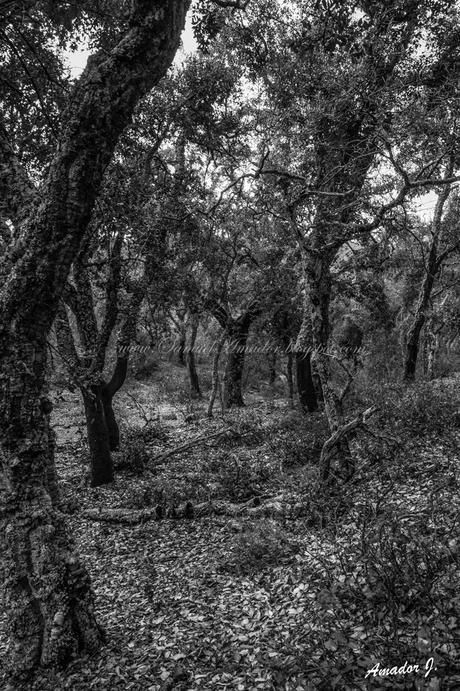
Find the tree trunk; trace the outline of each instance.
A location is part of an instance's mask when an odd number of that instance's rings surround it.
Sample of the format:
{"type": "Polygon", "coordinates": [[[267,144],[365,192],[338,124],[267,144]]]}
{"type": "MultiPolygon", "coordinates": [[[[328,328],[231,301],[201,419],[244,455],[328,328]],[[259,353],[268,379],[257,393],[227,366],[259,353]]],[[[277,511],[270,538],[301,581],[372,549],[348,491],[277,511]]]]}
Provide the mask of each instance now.
{"type": "Polygon", "coordinates": [[[119,426],[113,408],[113,397],[106,394],[103,387],[101,393],[101,397],[103,408],[106,431],[108,437],[109,449],[111,451],[118,451],[120,446],[120,435],[119,426]]]}
{"type": "Polygon", "coordinates": [[[298,396],[302,412],[315,412],[318,408],[316,393],[312,376],[311,359],[311,351],[306,351],[304,352],[296,352],[296,365],[297,387],[298,396]]]}
{"type": "Polygon", "coordinates": [[[315,389],[317,400],[317,401],[324,402],[324,398],[322,386],[320,377],[319,376],[314,365],[314,362],[312,362],[312,377],[315,389]]]}
{"type": "MultiPolygon", "coordinates": [[[[115,451],[119,449],[120,441],[120,435],[119,428],[113,408],[113,399],[115,395],[122,387],[126,379],[128,367],[129,347],[132,338],[131,327],[129,323],[125,322],[122,328],[119,345],[119,352],[113,373],[111,379],[106,383],[102,385],[101,392],[102,401],[104,409],[105,422],[109,441],[109,447],[111,451],[115,451]]],[[[132,319],[134,323],[133,330],[137,320],[138,308],[133,314],[132,319]]],[[[139,306],[141,301],[139,299],[139,306]]]]}
{"type": "Polygon", "coordinates": [[[178,362],[179,366],[185,366],[186,362],[185,361],[185,357],[186,339],[185,332],[181,332],[179,336],[178,360],[178,362]]]}
{"type": "Polygon", "coordinates": [[[90,454],[91,486],[95,487],[107,484],[113,481],[113,464],[111,455],[108,430],[106,421],[104,404],[101,385],[85,389],[81,389],[84,405],[87,430],[87,436],[90,454]]]}
{"type": "Polygon", "coordinates": [[[244,407],[244,402],[242,394],[242,378],[243,374],[247,341],[249,333],[249,328],[251,319],[247,313],[242,319],[235,320],[230,324],[228,329],[229,335],[228,353],[224,379],[224,406],[226,410],[233,406],[240,407],[244,407]]]}
{"type": "Polygon", "coordinates": [[[213,414],[213,408],[215,400],[219,387],[219,361],[222,349],[226,339],[227,335],[226,331],[227,330],[223,329],[217,344],[216,350],[213,358],[212,377],[212,385],[211,394],[208,406],[207,414],[208,418],[212,418],[213,414]]]}
{"type": "Polygon", "coordinates": [[[202,396],[199,384],[198,374],[196,368],[194,349],[198,328],[198,319],[196,314],[192,314],[192,327],[189,347],[187,353],[187,365],[190,387],[190,394],[192,399],[200,399],[202,396]]]}
{"type": "Polygon", "coordinates": [[[46,343],[70,269],[85,236],[104,171],[111,160],[120,135],[130,121],[138,101],[165,74],[177,50],[189,3],[185,0],[139,2],[133,2],[126,30],[115,47],[90,58],[69,99],[56,153],[50,165],[46,182],[40,192],[40,202],[12,255],[15,263],[0,291],[0,567],[11,636],[10,662],[16,678],[39,665],[62,665],[79,651],[93,652],[99,648],[102,636],[94,616],[92,591],[88,574],[80,564],[67,535],[65,522],[52,503],[49,491],[53,444],[49,432],[50,404],[45,395],[46,343]]]}
{"type": "MultiPolygon", "coordinates": [[[[404,380],[411,381],[415,379],[419,347],[420,333],[425,322],[436,277],[442,262],[442,255],[438,258],[438,250],[443,230],[442,217],[444,207],[450,192],[450,188],[447,184],[439,194],[433,216],[431,231],[431,242],[426,264],[427,268],[420,290],[413,320],[406,337],[406,346],[404,370],[404,380]]],[[[453,168],[452,158],[445,175],[451,176],[453,168]]]]}
{"type": "Polygon", "coordinates": [[[434,379],[435,369],[436,355],[439,348],[439,335],[430,332],[427,336],[427,347],[426,370],[426,375],[429,380],[434,379]]]}
{"type": "Polygon", "coordinates": [[[246,406],[242,395],[242,378],[244,366],[245,353],[243,349],[243,352],[229,351],[226,366],[224,378],[224,405],[227,410],[233,406],[240,407],[246,406]]]}
{"type": "Polygon", "coordinates": [[[15,684],[24,678],[36,665],[64,664],[79,650],[96,651],[101,641],[101,632],[94,617],[92,594],[88,574],[79,562],[68,536],[66,524],[56,506],[57,488],[54,467],[54,439],[49,427],[49,418],[52,406],[44,394],[44,366],[46,355],[46,339],[29,333],[16,331],[16,340],[12,343],[0,337],[3,358],[0,388],[0,454],[3,470],[0,485],[0,577],[5,586],[4,606],[8,612],[11,638],[14,643],[10,650],[9,660],[15,684]]]}
{"type": "Polygon", "coordinates": [[[273,352],[268,355],[269,378],[269,385],[273,388],[276,380],[276,371],[277,357],[276,352],[273,352]]]}
{"type": "Polygon", "coordinates": [[[287,356],[287,370],[286,370],[288,386],[288,392],[289,408],[292,409],[294,408],[294,393],[293,370],[293,355],[290,351],[287,356]]]}
{"type": "Polygon", "coordinates": [[[420,313],[414,321],[407,336],[406,345],[405,361],[404,378],[407,382],[415,379],[418,356],[419,348],[419,339],[421,330],[425,319],[425,315],[420,313]]]}
{"type": "Polygon", "coordinates": [[[323,395],[326,415],[331,433],[335,432],[344,422],[343,410],[338,397],[330,381],[330,357],[328,353],[330,328],[329,317],[329,311],[331,287],[330,265],[331,259],[326,254],[312,253],[307,256],[305,263],[305,272],[308,300],[305,305],[309,313],[304,314],[304,319],[297,343],[297,349],[302,350],[302,336],[308,323],[311,329],[311,340],[313,344],[315,365],[321,384],[323,395]]]}

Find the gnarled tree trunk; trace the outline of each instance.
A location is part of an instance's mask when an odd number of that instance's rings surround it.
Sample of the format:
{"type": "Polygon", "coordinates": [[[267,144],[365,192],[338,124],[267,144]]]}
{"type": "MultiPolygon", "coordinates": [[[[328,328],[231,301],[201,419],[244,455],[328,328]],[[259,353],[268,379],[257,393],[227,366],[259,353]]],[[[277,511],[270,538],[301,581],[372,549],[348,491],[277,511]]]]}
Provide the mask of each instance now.
{"type": "Polygon", "coordinates": [[[40,202],[13,254],[16,259],[0,294],[0,568],[11,633],[10,663],[15,674],[26,673],[38,665],[65,664],[76,651],[96,651],[103,639],[93,613],[93,599],[89,576],[79,562],[67,533],[65,522],[51,500],[50,467],[54,462],[49,431],[50,404],[45,395],[45,365],[47,340],[70,269],[85,235],[105,168],[111,159],[120,134],[129,122],[139,98],[163,76],[174,58],[189,2],[178,0],[167,2],[138,0],[134,2],[126,31],[115,48],[90,59],[71,96],[62,120],[64,124],[58,149],[50,166],[47,181],[40,195],[40,202]]]}
{"type": "Polygon", "coordinates": [[[57,504],[58,495],[54,464],[54,438],[49,426],[49,415],[52,406],[45,394],[44,366],[46,355],[46,338],[37,333],[35,321],[27,328],[15,331],[16,340],[13,344],[1,333],[2,362],[0,392],[0,427],[2,475],[0,481],[0,579],[4,586],[4,608],[8,611],[11,637],[14,645],[10,650],[10,663],[14,677],[20,679],[39,663],[44,665],[67,662],[73,654],[83,649],[89,652],[97,650],[101,640],[101,631],[94,617],[90,581],[75,553],[57,504]]]}

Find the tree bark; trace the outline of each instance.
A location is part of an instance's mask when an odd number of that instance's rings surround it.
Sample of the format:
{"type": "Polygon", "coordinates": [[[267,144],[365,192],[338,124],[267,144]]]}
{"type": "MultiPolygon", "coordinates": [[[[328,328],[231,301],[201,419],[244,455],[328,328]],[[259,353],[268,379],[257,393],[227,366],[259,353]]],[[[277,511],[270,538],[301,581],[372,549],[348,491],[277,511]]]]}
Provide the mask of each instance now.
{"type": "Polygon", "coordinates": [[[228,353],[224,379],[224,408],[228,409],[234,406],[239,407],[244,407],[244,402],[242,392],[242,381],[245,359],[246,348],[251,320],[250,314],[246,313],[243,317],[236,320],[232,320],[228,326],[228,353]]]}
{"type": "MultiPolygon", "coordinates": [[[[310,252],[304,259],[305,280],[307,285],[304,317],[297,341],[296,350],[305,351],[313,346],[313,352],[315,367],[320,380],[324,401],[325,410],[330,430],[332,434],[344,424],[343,409],[337,393],[331,383],[330,370],[330,356],[328,352],[330,331],[329,312],[331,289],[330,265],[332,260],[330,256],[324,252],[320,253],[310,252]]],[[[348,453],[347,449],[343,449],[346,455],[348,453]]]]}
{"type": "Polygon", "coordinates": [[[207,414],[208,418],[212,418],[213,414],[213,408],[219,387],[219,363],[221,352],[227,336],[226,330],[223,329],[218,341],[215,353],[213,358],[212,377],[212,385],[211,394],[208,406],[207,414]]]}
{"type": "Polygon", "coordinates": [[[178,364],[183,367],[186,365],[185,357],[186,339],[185,334],[182,330],[179,336],[178,361],[178,364]]]}
{"type": "Polygon", "coordinates": [[[276,352],[273,352],[268,355],[269,378],[269,386],[274,387],[276,379],[276,372],[277,356],[276,352]]]}
{"type": "Polygon", "coordinates": [[[126,379],[128,367],[128,354],[119,354],[115,366],[111,379],[107,383],[103,383],[101,387],[101,397],[104,410],[104,414],[109,443],[109,447],[111,451],[118,451],[120,443],[120,435],[119,428],[113,408],[113,399],[115,395],[122,387],[126,379]]]}
{"type": "Polygon", "coordinates": [[[294,393],[293,370],[293,355],[290,351],[287,356],[287,370],[286,370],[288,386],[288,396],[290,410],[294,408],[294,393]]]}
{"type": "MultiPolygon", "coordinates": [[[[420,335],[427,316],[433,287],[442,262],[443,256],[439,256],[439,246],[443,232],[442,216],[445,204],[449,196],[450,188],[447,184],[439,194],[432,221],[432,237],[426,264],[427,268],[421,286],[412,323],[406,337],[406,342],[404,372],[404,380],[411,381],[415,379],[419,349],[420,335]]],[[[446,172],[448,178],[452,173],[452,162],[446,172]]]]}
{"type": "Polygon", "coordinates": [[[189,347],[187,351],[187,365],[190,387],[190,394],[192,399],[200,399],[202,396],[199,384],[198,374],[196,368],[194,349],[198,328],[198,314],[193,313],[191,317],[191,333],[189,347]]]}
{"type": "Polygon", "coordinates": [[[297,391],[302,412],[313,412],[317,410],[318,406],[316,392],[312,375],[311,358],[311,354],[310,350],[305,352],[296,352],[296,359],[297,391]]]}
{"type": "Polygon", "coordinates": [[[176,52],[188,7],[188,1],[174,0],[167,2],[138,0],[133,2],[127,30],[114,48],[91,58],[70,97],[58,148],[50,167],[46,183],[40,193],[40,203],[15,248],[16,261],[0,293],[0,451],[2,472],[0,478],[0,567],[11,633],[10,663],[17,677],[39,665],[65,664],[78,651],[92,652],[100,647],[102,636],[93,613],[93,597],[88,574],[79,562],[67,533],[65,523],[50,499],[50,464],[54,463],[49,431],[50,404],[44,395],[47,340],[70,269],[85,235],[105,168],[111,159],[120,134],[129,122],[138,100],[164,75],[176,52]]]}
{"type": "Polygon", "coordinates": [[[112,482],[114,477],[108,430],[105,413],[105,408],[102,393],[102,385],[96,385],[81,391],[84,404],[88,442],[90,454],[91,486],[96,487],[112,482]]]}
{"type": "Polygon", "coordinates": [[[439,331],[430,328],[431,322],[425,326],[425,347],[426,351],[425,362],[425,374],[428,380],[432,380],[435,375],[435,366],[437,353],[439,349],[439,331]]]}
{"type": "Polygon", "coordinates": [[[9,616],[11,640],[15,643],[10,650],[9,661],[14,678],[19,682],[38,664],[65,664],[72,655],[82,650],[96,651],[102,639],[101,632],[95,619],[89,577],[76,556],[57,506],[58,495],[54,465],[54,439],[49,427],[51,404],[45,396],[44,369],[46,342],[44,336],[33,338],[29,330],[19,336],[16,328],[16,343],[2,341],[2,372],[0,394],[1,441],[0,454],[3,469],[0,485],[0,577],[5,586],[5,606],[9,616]]]}

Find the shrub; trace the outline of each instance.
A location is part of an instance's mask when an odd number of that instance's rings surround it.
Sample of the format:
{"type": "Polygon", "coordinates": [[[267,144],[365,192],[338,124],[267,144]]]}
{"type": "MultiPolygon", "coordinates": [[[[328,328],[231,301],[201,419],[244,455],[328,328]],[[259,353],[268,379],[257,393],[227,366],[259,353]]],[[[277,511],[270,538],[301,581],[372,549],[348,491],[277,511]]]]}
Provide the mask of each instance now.
{"type": "Polygon", "coordinates": [[[264,484],[273,479],[279,472],[278,466],[275,459],[271,458],[267,455],[262,455],[253,451],[241,449],[237,451],[221,452],[207,462],[206,471],[215,474],[215,481],[221,486],[223,496],[233,501],[244,501],[260,494],[264,484]]]}
{"type": "Polygon", "coordinates": [[[267,436],[267,441],[271,449],[282,463],[286,467],[318,462],[325,439],[330,435],[324,414],[317,414],[306,417],[302,416],[290,416],[276,428],[272,428],[272,432],[267,436]]]}
{"type": "Polygon", "coordinates": [[[381,425],[406,437],[423,437],[448,433],[458,428],[460,420],[457,402],[449,389],[441,384],[425,383],[421,382],[407,387],[401,385],[383,388],[379,393],[375,392],[374,399],[379,401],[380,409],[375,419],[380,421],[381,425]]]}
{"type": "Polygon", "coordinates": [[[245,572],[257,569],[285,564],[299,551],[299,545],[291,536],[273,521],[268,519],[264,519],[246,525],[245,529],[234,537],[234,543],[231,549],[230,557],[224,561],[224,567],[241,572],[245,572]]]}
{"type": "Polygon", "coordinates": [[[122,437],[121,450],[117,464],[117,468],[130,470],[135,473],[142,473],[150,458],[150,453],[147,447],[148,444],[157,441],[164,442],[167,438],[167,434],[159,422],[150,422],[142,427],[130,427],[122,430],[122,437]]]}

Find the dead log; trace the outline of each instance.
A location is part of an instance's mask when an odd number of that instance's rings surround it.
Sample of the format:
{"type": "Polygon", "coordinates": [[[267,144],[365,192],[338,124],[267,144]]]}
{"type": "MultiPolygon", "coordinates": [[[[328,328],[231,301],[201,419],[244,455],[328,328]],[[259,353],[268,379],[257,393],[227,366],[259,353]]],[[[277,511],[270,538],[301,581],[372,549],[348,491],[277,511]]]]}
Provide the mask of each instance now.
{"type": "Polygon", "coordinates": [[[301,502],[283,501],[283,496],[275,497],[264,503],[260,503],[257,497],[243,504],[236,504],[219,500],[199,503],[194,505],[189,501],[183,503],[178,506],[172,506],[165,510],[162,506],[140,510],[132,510],[128,508],[102,509],[88,509],[83,511],[81,515],[86,519],[110,523],[130,525],[135,525],[152,520],[160,520],[164,517],[172,519],[190,519],[214,515],[218,516],[239,517],[282,517],[293,514],[304,515],[307,510],[307,506],[301,502]]]}

